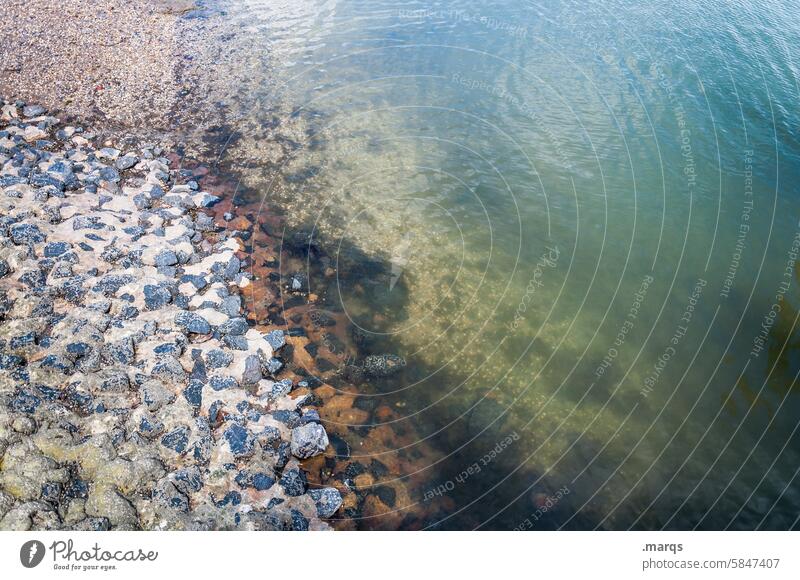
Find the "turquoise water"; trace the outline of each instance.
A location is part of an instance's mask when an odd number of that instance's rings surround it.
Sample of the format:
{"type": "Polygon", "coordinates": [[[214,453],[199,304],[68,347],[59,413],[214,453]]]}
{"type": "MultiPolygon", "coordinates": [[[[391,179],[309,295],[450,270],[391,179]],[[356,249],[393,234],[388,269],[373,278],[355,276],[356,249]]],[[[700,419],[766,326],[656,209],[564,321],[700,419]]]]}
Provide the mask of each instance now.
{"type": "Polygon", "coordinates": [[[209,4],[208,21],[223,31],[227,74],[219,79],[223,107],[238,131],[220,156],[241,173],[244,184],[286,210],[291,225],[311,230],[341,261],[340,273],[357,255],[382,261],[389,275],[339,280],[336,301],[378,349],[391,349],[410,361],[405,375],[365,388],[365,396],[378,396],[447,458],[425,465],[428,485],[415,490],[421,503],[452,499],[428,521],[431,528],[797,528],[800,515],[797,375],[800,370],[796,309],[800,303],[795,262],[800,230],[800,114],[800,6],[792,2],[740,3],[539,2],[243,1],[209,4]],[[459,476],[478,461],[481,472],[459,476]],[[513,441],[491,454],[510,435],[513,441]]]}

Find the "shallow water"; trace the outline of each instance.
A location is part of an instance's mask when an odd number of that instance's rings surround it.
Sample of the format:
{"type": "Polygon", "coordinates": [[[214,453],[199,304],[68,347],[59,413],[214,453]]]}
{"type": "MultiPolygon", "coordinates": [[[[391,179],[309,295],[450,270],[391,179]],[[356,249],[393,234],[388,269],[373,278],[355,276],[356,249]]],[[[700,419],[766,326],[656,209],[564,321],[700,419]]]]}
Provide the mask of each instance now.
{"type": "Polygon", "coordinates": [[[236,133],[223,130],[209,139],[223,164],[237,171],[250,195],[285,209],[290,227],[309,230],[334,258],[339,276],[330,297],[377,353],[390,348],[410,361],[404,375],[364,386],[363,392],[398,411],[392,423],[414,427],[419,442],[441,450],[445,459],[420,460],[426,484],[414,488],[415,500],[435,506],[427,526],[453,528],[797,528],[800,511],[798,443],[800,348],[797,323],[800,154],[798,103],[799,6],[777,1],[750,7],[732,3],[683,2],[667,8],[631,2],[443,2],[234,0],[208,3],[192,30],[227,60],[212,92],[236,133]],[[380,273],[357,265],[370,258],[384,264],[380,273]]]}

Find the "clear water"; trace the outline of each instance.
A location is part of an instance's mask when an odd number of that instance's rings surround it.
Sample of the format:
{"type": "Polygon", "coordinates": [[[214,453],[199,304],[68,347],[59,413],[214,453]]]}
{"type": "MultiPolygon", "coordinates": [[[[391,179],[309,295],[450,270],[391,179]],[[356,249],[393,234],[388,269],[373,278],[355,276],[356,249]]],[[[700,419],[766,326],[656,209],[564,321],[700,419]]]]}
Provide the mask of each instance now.
{"type": "Polygon", "coordinates": [[[447,460],[425,466],[429,486],[417,490],[419,501],[453,500],[431,518],[430,527],[509,528],[787,528],[798,525],[800,461],[797,312],[800,299],[792,244],[800,231],[800,114],[800,6],[792,2],[742,3],[685,1],[666,6],[636,2],[447,2],[234,0],[208,3],[204,28],[224,65],[215,94],[237,133],[220,155],[241,172],[243,183],[286,210],[291,225],[310,229],[329,246],[383,260],[391,274],[342,282],[340,299],[352,323],[410,360],[407,374],[379,386],[381,396],[428,442],[444,450],[447,460]],[[454,479],[511,434],[518,437],[474,474],[454,479]],[[279,149],[274,140],[276,123],[283,138],[279,149]],[[431,490],[451,487],[430,500],[431,490]]]}

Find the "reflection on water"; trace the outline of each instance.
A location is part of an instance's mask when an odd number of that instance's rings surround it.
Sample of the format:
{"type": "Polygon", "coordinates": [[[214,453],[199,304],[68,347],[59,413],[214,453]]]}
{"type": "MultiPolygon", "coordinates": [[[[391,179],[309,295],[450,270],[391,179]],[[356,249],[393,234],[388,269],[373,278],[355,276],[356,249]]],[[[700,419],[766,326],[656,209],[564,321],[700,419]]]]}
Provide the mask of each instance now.
{"type": "MultiPolygon", "coordinates": [[[[595,3],[437,2],[288,2],[234,0],[207,3],[206,18],[190,26],[225,63],[210,78],[209,100],[217,101],[236,132],[212,138],[222,163],[240,173],[244,190],[284,209],[289,227],[306,231],[324,247],[335,275],[325,286],[328,304],[372,352],[397,351],[411,363],[400,377],[367,380],[359,389],[393,410],[391,422],[416,434],[409,447],[433,445],[445,458],[426,461],[412,501],[440,503],[431,527],[797,527],[798,411],[797,254],[800,147],[798,140],[798,30],[785,24],[797,18],[796,9],[775,1],[759,7],[687,1],[669,8],[617,1],[595,3]],[[385,266],[380,275],[363,264],[372,260],[385,266]]],[[[362,422],[381,423],[372,410],[362,422]]]]}

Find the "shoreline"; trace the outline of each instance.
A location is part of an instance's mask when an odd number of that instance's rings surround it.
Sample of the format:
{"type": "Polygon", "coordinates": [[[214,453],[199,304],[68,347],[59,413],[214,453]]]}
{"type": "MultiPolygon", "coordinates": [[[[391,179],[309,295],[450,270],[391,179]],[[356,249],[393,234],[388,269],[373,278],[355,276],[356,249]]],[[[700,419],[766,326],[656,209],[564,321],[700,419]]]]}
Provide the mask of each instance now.
{"type": "Polygon", "coordinates": [[[0,377],[2,452],[0,529],[329,529],[321,518],[330,518],[342,504],[341,494],[333,487],[310,488],[298,461],[324,453],[329,439],[308,394],[290,394],[303,384],[277,377],[284,363],[278,357],[286,342],[281,329],[262,332],[250,327],[242,316],[241,291],[252,284],[241,254],[243,242],[204,211],[220,200],[177,174],[157,147],[115,149],[109,145],[93,146],[94,135],[77,127],[62,126],[41,107],[2,103],[3,194],[2,301],[2,367],[0,377]]]}

